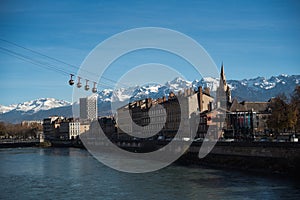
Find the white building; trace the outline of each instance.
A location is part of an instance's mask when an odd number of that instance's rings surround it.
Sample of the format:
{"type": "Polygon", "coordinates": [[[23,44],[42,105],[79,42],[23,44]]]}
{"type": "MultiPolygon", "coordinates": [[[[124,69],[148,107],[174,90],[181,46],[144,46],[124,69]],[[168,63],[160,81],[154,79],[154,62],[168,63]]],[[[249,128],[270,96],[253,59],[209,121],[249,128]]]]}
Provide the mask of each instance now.
{"type": "Polygon", "coordinates": [[[60,139],[75,139],[81,134],[89,130],[89,124],[82,124],[78,121],[70,120],[66,120],[68,121],[61,122],[61,124],[59,130],[60,139]]]}
{"type": "Polygon", "coordinates": [[[98,111],[97,106],[97,95],[95,95],[88,97],[84,98],[80,98],[80,119],[86,120],[86,119],[90,120],[94,120],[97,119],[97,115],[98,111]]]}
{"type": "Polygon", "coordinates": [[[80,122],[70,122],[69,125],[69,139],[74,139],[78,136],[80,135],[80,122]]]}

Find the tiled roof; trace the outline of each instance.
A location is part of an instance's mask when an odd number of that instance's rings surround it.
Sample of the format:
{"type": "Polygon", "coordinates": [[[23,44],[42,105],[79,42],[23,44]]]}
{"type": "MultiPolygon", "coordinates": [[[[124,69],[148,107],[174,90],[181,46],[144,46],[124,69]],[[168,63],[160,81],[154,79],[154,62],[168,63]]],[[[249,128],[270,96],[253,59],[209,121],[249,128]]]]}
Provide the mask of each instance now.
{"type": "Polygon", "coordinates": [[[231,113],[232,112],[239,111],[248,111],[252,110],[254,112],[263,112],[267,111],[269,104],[269,102],[245,102],[245,101],[240,103],[235,99],[234,99],[230,108],[231,113]]]}

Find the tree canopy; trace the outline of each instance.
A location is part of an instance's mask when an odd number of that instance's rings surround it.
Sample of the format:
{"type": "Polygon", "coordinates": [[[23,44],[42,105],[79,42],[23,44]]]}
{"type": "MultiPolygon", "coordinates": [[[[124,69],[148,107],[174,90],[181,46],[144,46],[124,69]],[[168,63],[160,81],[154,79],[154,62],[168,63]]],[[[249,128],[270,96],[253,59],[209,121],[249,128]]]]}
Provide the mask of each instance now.
{"type": "Polygon", "coordinates": [[[292,131],[296,132],[300,130],[300,86],[297,86],[291,96],[290,101],[288,101],[286,96],[284,94],[280,94],[271,100],[270,104],[270,108],[272,112],[272,113],[268,120],[267,121],[268,127],[274,131],[275,133],[284,132],[292,132],[292,131]]]}

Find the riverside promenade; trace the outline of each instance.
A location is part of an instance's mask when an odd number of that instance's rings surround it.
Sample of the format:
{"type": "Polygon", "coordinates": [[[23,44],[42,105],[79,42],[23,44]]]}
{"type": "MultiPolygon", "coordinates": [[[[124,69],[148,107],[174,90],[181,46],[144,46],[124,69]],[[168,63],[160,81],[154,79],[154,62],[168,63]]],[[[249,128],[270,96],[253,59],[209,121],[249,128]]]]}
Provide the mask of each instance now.
{"type": "MultiPolygon", "coordinates": [[[[175,163],[186,165],[198,165],[212,167],[227,168],[237,170],[243,170],[251,172],[258,172],[274,174],[280,174],[298,177],[300,177],[300,143],[296,142],[223,142],[219,141],[214,147],[210,153],[204,158],[200,159],[198,155],[202,142],[193,142],[192,144],[187,150],[175,163]]],[[[11,141],[0,141],[0,148],[29,147],[57,147],[66,148],[73,147],[86,149],[80,140],[71,140],[61,141],[57,140],[45,145],[38,140],[29,140],[25,141],[21,140],[15,140],[11,141]]],[[[169,141],[131,140],[118,140],[112,142],[119,147],[131,152],[144,153],[154,151],[164,147],[169,141]]],[[[107,145],[102,141],[98,141],[96,145],[107,145]]],[[[94,144],[95,140],[92,141],[94,144]]]]}
{"type": "MultiPolygon", "coordinates": [[[[257,172],[273,174],[280,174],[300,177],[300,143],[296,142],[229,142],[219,141],[209,153],[206,157],[200,159],[198,156],[200,148],[203,143],[201,142],[193,142],[181,157],[175,162],[184,165],[199,165],[213,167],[227,168],[237,170],[243,170],[251,172],[257,172]]],[[[144,153],[155,151],[160,149],[167,145],[170,141],[158,140],[114,140],[113,143],[120,148],[124,149],[131,152],[144,153]]],[[[91,140],[91,145],[108,145],[103,141],[99,141],[91,140]]],[[[184,146],[185,141],[181,141],[181,146],[184,146]]],[[[169,149],[169,151],[176,151],[176,149],[169,149]]],[[[188,146],[187,142],[186,146],[188,146]]]]}

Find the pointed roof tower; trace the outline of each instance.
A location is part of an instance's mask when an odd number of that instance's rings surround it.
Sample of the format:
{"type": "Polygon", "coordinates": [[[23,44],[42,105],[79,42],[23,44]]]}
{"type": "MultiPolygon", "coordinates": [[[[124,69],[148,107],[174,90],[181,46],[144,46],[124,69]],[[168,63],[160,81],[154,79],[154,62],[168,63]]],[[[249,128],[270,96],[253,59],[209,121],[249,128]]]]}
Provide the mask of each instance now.
{"type": "Polygon", "coordinates": [[[221,70],[220,77],[220,81],[222,81],[225,86],[226,84],[226,79],[224,71],[224,66],[222,61],[221,70]]]}
{"type": "Polygon", "coordinates": [[[221,74],[224,74],[224,69],[223,62],[222,60],[221,69],[221,74]]]}
{"type": "Polygon", "coordinates": [[[229,85],[227,84],[225,75],[223,62],[222,61],[220,76],[220,81],[219,86],[217,90],[217,96],[218,100],[217,100],[219,103],[218,107],[222,107],[228,109],[229,103],[231,103],[231,93],[229,85]]]}

